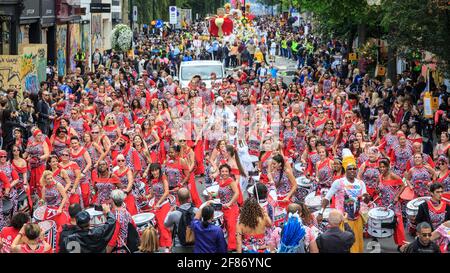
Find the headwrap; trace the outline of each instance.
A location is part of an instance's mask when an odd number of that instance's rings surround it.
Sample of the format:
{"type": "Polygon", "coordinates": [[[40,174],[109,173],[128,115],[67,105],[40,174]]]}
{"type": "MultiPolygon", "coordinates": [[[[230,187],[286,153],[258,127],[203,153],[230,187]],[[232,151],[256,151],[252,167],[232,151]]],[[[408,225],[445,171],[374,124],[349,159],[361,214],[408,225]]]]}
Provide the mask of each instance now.
{"type": "Polygon", "coordinates": [[[8,153],[4,150],[0,150],[0,156],[6,156],[7,154],[8,153]]]}
{"type": "Polygon", "coordinates": [[[345,148],[342,152],[342,156],[343,160],[342,161],[342,165],[346,172],[348,166],[352,165],[357,166],[355,158],[349,149],[345,148]]]}
{"type": "Polygon", "coordinates": [[[440,155],[438,159],[438,163],[440,161],[444,162],[448,164],[449,161],[448,160],[447,156],[443,155],[440,155]]]}
{"type": "Polygon", "coordinates": [[[33,137],[37,137],[37,135],[42,134],[42,131],[40,129],[36,129],[33,133],[33,137]]]}
{"type": "Polygon", "coordinates": [[[130,140],[129,136],[124,134],[122,134],[120,138],[121,138],[127,142],[131,141],[130,140]]]}

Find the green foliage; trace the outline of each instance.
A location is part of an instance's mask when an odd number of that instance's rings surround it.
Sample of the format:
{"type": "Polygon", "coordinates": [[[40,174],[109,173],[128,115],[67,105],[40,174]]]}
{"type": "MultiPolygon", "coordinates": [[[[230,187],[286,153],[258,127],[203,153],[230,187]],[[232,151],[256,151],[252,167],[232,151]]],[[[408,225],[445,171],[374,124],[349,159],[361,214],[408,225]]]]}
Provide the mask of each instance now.
{"type": "Polygon", "coordinates": [[[448,1],[432,0],[402,0],[388,1],[384,0],[382,5],[383,15],[381,22],[382,26],[387,30],[389,30],[386,36],[388,43],[397,48],[407,48],[410,50],[425,50],[436,54],[440,60],[439,66],[449,73],[450,51],[450,21],[449,6],[444,3],[448,1]]]}

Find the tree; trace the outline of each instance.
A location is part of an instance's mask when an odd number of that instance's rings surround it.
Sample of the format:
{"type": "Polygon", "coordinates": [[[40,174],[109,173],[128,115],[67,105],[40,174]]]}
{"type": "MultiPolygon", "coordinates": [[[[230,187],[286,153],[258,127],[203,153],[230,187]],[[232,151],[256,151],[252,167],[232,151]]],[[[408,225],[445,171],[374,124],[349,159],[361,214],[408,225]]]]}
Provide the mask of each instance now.
{"type": "Polygon", "coordinates": [[[390,1],[384,0],[382,6],[382,17],[381,24],[387,32],[386,38],[389,44],[396,48],[407,48],[411,50],[425,50],[431,52],[437,56],[440,61],[437,65],[449,74],[450,50],[450,20],[449,7],[446,0],[400,0],[390,1]]]}

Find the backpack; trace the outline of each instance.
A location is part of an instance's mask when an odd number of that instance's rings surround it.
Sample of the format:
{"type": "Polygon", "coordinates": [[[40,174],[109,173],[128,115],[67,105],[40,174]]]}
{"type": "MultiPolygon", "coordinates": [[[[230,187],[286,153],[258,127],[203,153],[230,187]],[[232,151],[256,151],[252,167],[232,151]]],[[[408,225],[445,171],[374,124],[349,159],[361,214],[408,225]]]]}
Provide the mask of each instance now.
{"type": "Polygon", "coordinates": [[[192,230],[190,226],[193,219],[195,215],[193,211],[194,210],[194,206],[192,204],[189,210],[186,210],[179,208],[176,209],[182,213],[182,214],[178,225],[176,229],[177,231],[177,235],[181,245],[186,246],[193,245],[195,240],[194,232],[192,230]]]}

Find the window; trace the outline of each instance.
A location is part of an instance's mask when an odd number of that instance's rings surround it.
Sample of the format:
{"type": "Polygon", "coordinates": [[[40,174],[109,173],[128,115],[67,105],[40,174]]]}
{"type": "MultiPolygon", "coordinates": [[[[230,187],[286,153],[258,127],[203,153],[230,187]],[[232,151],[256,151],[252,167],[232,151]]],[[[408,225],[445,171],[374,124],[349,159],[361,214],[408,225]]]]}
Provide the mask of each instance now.
{"type": "Polygon", "coordinates": [[[9,55],[11,54],[10,50],[11,42],[11,37],[10,33],[11,27],[11,17],[9,16],[0,16],[0,54],[5,55],[9,55]]]}

